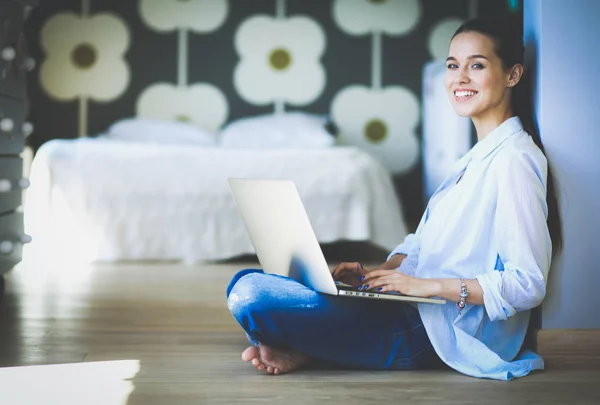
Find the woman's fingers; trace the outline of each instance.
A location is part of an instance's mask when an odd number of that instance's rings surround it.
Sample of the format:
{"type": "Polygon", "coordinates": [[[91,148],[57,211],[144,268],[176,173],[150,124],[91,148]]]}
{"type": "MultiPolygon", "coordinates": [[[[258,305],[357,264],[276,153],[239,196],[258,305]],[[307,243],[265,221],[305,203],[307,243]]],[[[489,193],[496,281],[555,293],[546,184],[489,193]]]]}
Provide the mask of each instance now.
{"type": "Polygon", "coordinates": [[[336,266],[334,270],[332,271],[332,275],[334,278],[343,276],[346,273],[358,272],[362,269],[362,265],[360,263],[356,262],[351,263],[347,262],[343,262],[336,266]]]}
{"type": "Polygon", "coordinates": [[[378,271],[373,275],[369,272],[369,278],[365,278],[362,283],[362,288],[370,290],[381,291],[381,292],[394,291],[408,295],[421,296],[426,297],[431,295],[429,292],[432,287],[426,280],[416,278],[393,270],[389,271],[390,270],[378,271]]]}
{"type": "Polygon", "coordinates": [[[339,264],[338,264],[333,271],[332,274],[341,272],[347,269],[347,268],[350,263],[343,262],[339,264]]]}
{"type": "Polygon", "coordinates": [[[388,276],[384,276],[365,282],[363,280],[363,288],[371,290],[376,289],[380,287],[391,286],[394,284],[394,280],[392,277],[388,276]]]}
{"type": "Polygon", "coordinates": [[[339,281],[344,283],[355,286],[359,286],[361,282],[360,278],[366,271],[360,263],[356,262],[345,262],[340,264],[332,271],[332,276],[335,281],[339,281]]]}
{"type": "Polygon", "coordinates": [[[363,285],[372,284],[372,280],[382,277],[389,276],[394,274],[397,273],[396,270],[374,270],[369,272],[368,272],[364,275],[364,279],[362,281],[363,285]]]}
{"type": "Polygon", "coordinates": [[[396,291],[402,293],[405,288],[405,276],[395,270],[376,270],[369,273],[362,282],[362,288],[382,292],[396,291]]]}
{"type": "Polygon", "coordinates": [[[335,279],[337,280],[340,275],[343,274],[344,270],[346,266],[346,263],[341,263],[337,265],[331,273],[334,278],[335,279]]]}

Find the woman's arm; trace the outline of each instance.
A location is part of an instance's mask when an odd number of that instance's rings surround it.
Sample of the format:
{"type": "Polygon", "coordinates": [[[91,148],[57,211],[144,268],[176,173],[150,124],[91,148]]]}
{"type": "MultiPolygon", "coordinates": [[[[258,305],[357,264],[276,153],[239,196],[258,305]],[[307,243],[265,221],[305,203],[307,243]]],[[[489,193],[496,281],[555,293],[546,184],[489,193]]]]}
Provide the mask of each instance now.
{"type": "Polygon", "coordinates": [[[401,254],[396,254],[380,266],[375,268],[365,268],[361,263],[355,262],[344,262],[335,267],[331,274],[335,281],[340,281],[344,283],[358,287],[361,283],[362,278],[369,272],[385,269],[389,270],[398,268],[406,256],[401,254]]]}
{"type": "Polygon", "coordinates": [[[398,268],[402,263],[407,256],[403,254],[396,254],[392,256],[387,261],[377,268],[379,269],[388,270],[392,270],[398,268]]]}
{"type": "Polygon", "coordinates": [[[504,160],[498,171],[498,184],[499,196],[496,209],[493,236],[497,246],[498,260],[501,264],[502,271],[487,271],[475,276],[484,291],[484,299],[486,311],[491,321],[504,320],[520,311],[527,310],[538,306],[546,295],[546,283],[551,261],[552,244],[547,224],[546,182],[547,172],[547,162],[538,149],[536,154],[532,152],[515,154],[504,160]]]}
{"type": "MultiPolygon", "coordinates": [[[[441,298],[458,303],[460,299],[461,287],[461,283],[460,279],[454,278],[450,278],[446,279],[422,279],[433,284],[432,289],[433,292],[430,296],[440,297],[441,298]]],[[[466,299],[466,304],[479,305],[484,305],[483,295],[483,291],[477,279],[465,279],[465,283],[470,296],[466,299]]]]}
{"type": "MultiPolygon", "coordinates": [[[[458,303],[460,301],[461,285],[460,279],[456,278],[438,279],[429,279],[413,277],[399,272],[395,270],[384,270],[375,270],[366,274],[362,282],[363,288],[384,292],[396,291],[406,295],[421,297],[438,297],[458,303]]],[[[469,293],[466,303],[474,305],[484,305],[483,291],[479,283],[476,279],[464,280],[469,293]]]]}
{"type": "MultiPolygon", "coordinates": [[[[497,244],[498,256],[502,264],[502,270],[486,271],[472,279],[465,280],[470,293],[466,303],[484,306],[491,321],[506,319],[519,311],[530,309],[540,304],[545,295],[546,282],[551,258],[552,247],[546,220],[547,212],[545,178],[545,161],[537,162],[534,155],[520,154],[511,157],[502,168],[499,175],[498,187],[502,194],[498,201],[495,215],[494,240],[497,244]]],[[[460,279],[422,279],[387,270],[369,273],[363,281],[363,286],[369,289],[379,288],[383,291],[398,291],[404,294],[424,297],[437,296],[457,303],[460,298],[460,279]]]]}

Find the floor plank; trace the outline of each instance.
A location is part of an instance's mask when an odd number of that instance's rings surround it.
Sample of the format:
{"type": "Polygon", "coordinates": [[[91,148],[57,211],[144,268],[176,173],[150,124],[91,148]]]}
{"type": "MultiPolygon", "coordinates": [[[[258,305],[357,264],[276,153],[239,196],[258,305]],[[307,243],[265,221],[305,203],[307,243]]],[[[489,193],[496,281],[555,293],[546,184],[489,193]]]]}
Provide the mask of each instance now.
{"type": "Polygon", "coordinates": [[[256,265],[235,263],[197,266],[141,263],[91,266],[22,264],[8,275],[0,313],[0,403],[15,404],[189,404],[208,403],[223,404],[267,402],[293,404],[396,402],[467,404],[541,403],[548,404],[600,404],[597,386],[600,381],[600,367],[564,367],[559,363],[552,364],[547,370],[508,383],[470,378],[450,370],[377,372],[324,369],[306,369],[287,375],[275,377],[264,375],[240,360],[240,353],[247,345],[241,330],[227,311],[224,292],[229,280],[238,269],[256,265]]]}

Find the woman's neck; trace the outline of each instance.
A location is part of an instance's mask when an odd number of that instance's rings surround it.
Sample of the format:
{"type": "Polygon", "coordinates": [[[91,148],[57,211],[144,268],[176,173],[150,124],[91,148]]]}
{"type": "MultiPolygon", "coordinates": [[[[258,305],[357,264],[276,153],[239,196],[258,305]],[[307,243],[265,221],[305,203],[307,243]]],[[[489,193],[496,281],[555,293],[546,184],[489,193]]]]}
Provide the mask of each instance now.
{"type": "Polygon", "coordinates": [[[477,133],[478,141],[482,140],[505,121],[514,115],[511,107],[499,111],[495,111],[491,114],[484,116],[473,116],[471,117],[477,133]]]}

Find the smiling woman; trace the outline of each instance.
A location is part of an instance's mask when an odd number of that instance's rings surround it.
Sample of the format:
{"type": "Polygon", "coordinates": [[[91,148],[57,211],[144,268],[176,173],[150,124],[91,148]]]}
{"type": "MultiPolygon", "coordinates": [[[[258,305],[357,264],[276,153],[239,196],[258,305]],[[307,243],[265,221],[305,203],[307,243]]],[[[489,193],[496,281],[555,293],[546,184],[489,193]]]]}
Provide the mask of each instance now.
{"type": "Polygon", "coordinates": [[[400,294],[418,297],[438,297],[450,301],[444,305],[418,304],[418,308],[403,303],[370,301],[357,303],[351,299],[318,293],[294,280],[251,270],[242,271],[235,276],[228,289],[229,307],[253,344],[242,355],[242,359],[271,374],[289,372],[315,360],[324,361],[344,367],[371,369],[396,369],[427,368],[442,362],[458,371],[471,376],[507,380],[526,375],[545,366],[541,357],[523,347],[531,310],[542,302],[546,294],[546,282],[553,254],[561,248],[561,236],[551,174],[539,136],[525,125],[529,122],[511,98],[523,75],[523,45],[519,26],[497,19],[476,19],[463,24],[454,35],[449,48],[445,85],[452,105],[458,115],[470,117],[476,129],[479,141],[456,165],[431,198],[417,229],[392,251],[386,262],[376,268],[366,268],[358,263],[340,263],[332,273],[333,279],[355,286],[358,290],[400,294]]]}
{"type": "Polygon", "coordinates": [[[512,114],[509,89],[516,85],[523,75],[523,67],[520,63],[506,68],[498,55],[496,55],[494,41],[489,37],[481,33],[466,31],[456,35],[451,44],[447,61],[446,87],[453,107],[459,115],[471,117],[476,127],[479,139],[484,137],[502,122],[509,118],[512,114]],[[490,123],[487,127],[483,128],[484,123],[490,123]]]}
{"type": "MultiPolygon", "coordinates": [[[[530,135],[533,142],[545,156],[545,149],[534,120],[531,96],[528,92],[527,76],[523,66],[524,48],[521,36],[520,27],[512,29],[503,27],[504,21],[496,19],[484,20],[473,20],[461,26],[454,35],[451,45],[455,45],[454,49],[464,41],[464,35],[470,36],[480,49],[485,49],[486,56],[476,52],[472,55],[470,65],[476,69],[474,73],[461,79],[474,80],[473,86],[482,86],[470,94],[486,91],[488,94],[477,108],[464,103],[464,107],[459,107],[457,100],[450,95],[450,99],[458,114],[471,116],[476,127],[480,123],[477,133],[479,139],[483,138],[489,129],[483,127],[485,112],[495,108],[505,111],[504,117],[517,116],[521,122],[525,131],[530,135]],[[484,58],[478,64],[477,57],[484,58]],[[469,114],[469,108],[474,108],[473,112],[469,114]]],[[[556,194],[554,177],[550,165],[547,167],[547,195],[546,200],[548,206],[547,221],[555,253],[562,248],[562,229],[558,206],[558,198],[556,194]]],[[[452,62],[452,46],[448,58],[448,74],[446,80],[446,86],[450,94],[456,75],[450,73],[459,67],[452,62]]]]}

